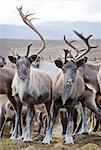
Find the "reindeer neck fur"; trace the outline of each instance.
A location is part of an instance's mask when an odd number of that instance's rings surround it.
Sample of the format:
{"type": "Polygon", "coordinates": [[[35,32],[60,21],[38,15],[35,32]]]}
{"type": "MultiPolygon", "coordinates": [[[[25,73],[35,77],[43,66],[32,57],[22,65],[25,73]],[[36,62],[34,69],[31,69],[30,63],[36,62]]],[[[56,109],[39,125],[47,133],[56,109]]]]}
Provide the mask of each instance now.
{"type": "Polygon", "coordinates": [[[12,82],[12,95],[14,96],[18,94],[19,97],[21,101],[22,101],[25,94],[27,92],[28,82],[29,79],[28,79],[24,81],[21,80],[18,75],[16,71],[12,82]]]}
{"type": "Polygon", "coordinates": [[[77,70],[74,82],[72,89],[72,93],[71,98],[74,99],[76,98],[77,99],[82,95],[84,94],[85,88],[84,80],[83,76],[79,70],[77,70]]]}
{"type": "Polygon", "coordinates": [[[50,96],[52,84],[52,82],[48,75],[38,69],[35,68],[35,69],[31,67],[30,70],[30,72],[29,79],[28,79],[24,81],[21,80],[18,76],[17,71],[15,74],[12,84],[12,94],[14,95],[18,94],[20,99],[23,102],[24,101],[26,96],[30,96],[35,100],[37,100],[40,96],[44,96],[46,94],[47,96],[47,93],[49,98],[50,96]]]}

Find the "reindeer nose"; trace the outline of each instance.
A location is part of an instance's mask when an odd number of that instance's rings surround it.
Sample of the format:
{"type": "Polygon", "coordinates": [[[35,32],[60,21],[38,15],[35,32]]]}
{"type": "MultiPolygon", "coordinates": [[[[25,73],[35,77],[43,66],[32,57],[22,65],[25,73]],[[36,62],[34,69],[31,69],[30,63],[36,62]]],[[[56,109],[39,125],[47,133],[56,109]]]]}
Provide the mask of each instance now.
{"type": "Polygon", "coordinates": [[[68,80],[67,83],[67,85],[72,85],[74,83],[73,80],[68,80]]]}
{"type": "Polygon", "coordinates": [[[25,80],[27,79],[27,76],[25,75],[23,75],[19,78],[24,81],[25,80]]]}

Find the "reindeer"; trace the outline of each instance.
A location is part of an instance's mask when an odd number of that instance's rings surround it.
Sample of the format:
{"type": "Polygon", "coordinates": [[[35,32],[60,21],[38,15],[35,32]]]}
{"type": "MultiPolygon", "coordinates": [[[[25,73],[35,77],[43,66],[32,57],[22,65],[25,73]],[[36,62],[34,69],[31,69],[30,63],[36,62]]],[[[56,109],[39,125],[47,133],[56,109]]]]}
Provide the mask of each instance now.
{"type": "Polygon", "coordinates": [[[38,34],[42,41],[41,47],[38,52],[39,53],[30,56],[30,57],[28,56],[29,52],[29,50],[28,50],[26,55],[24,56],[19,56],[18,54],[17,58],[11,55],[8,56],[9,60],[16,65],[17,71],[16,69],[15,74],[12,83],[12,93],[15,98],[17,107],[15,121],[15,125],[13,133],[11,137],[13,140],[18,138],[18,124],[20,127],[20,131],[21,129],[21,114],[22,106],[27,103],[28,109],[26,117],[26,126],[24,130],[24,137],[23,141],[27,142],[32,141],[31,137],[31,133],[30,126],[35,113],[34,106],[36,104],[44,103],[46,107],[49,116],[50,114],[50,108],[52,101],[52,81],[50,77],[45,72],[38,69],[35,69],[31,67],[32,62],[36,60],[37,54],[38,54],[45,48],[45,44],[44,40],[42,36],[33,25],[32,26],[31,20],[28,19],[29,14],[23,15],[22,11],[22,7],[18,8],[17,8],[24,22],[25,22],[38,34]]]}
{"type": "MultiPolygon", "coordinates": [[[[101,93],[101,63],[99,63],[95,64],[91,62],[88,62],[86,63],[79,68],[79,70],[83,75],[85,83],[88,84],[92,85],[95,90],[97,94],[96,99],[96,103],[98,103],[97,100],[98,102],[98,97],[100,97],[101,93]]],[[[77,36],[85,42],[88,47],[88,48],[87,52],[84,52],[85,54],[90,51],[90,48],[97,48],[97,46],[91,47],[89,47],[89,41],[88,41],[92,35],[91,35],[86,38],[81,34],[76,31],[74,31],[77,36]]],[[[82,57],[82,54],[79,56],[80,53],[86,49],[84,49],[80,50],[75,47],[72,43],[67,41],[64,35],[64,40],[66,43],[68,45],[73,49],[76,51],[76,59],[80,59],[78,58],[82,57]]],[[[94,107],[92,104],[91,107],[94,107]]],[[[101,110],[100,104],[98,107],[100,107],[101,110]]],[[[71,56],[72,58],[72,55],[71,56]]],[[[93,105],[93,102],[92,103],[93,105]]]]}
{"type": "MultiPolygon", "coordinates": [[[[60,93],[61,90],[58,88],[61,88],[61,85],[63,78],[62,79],[63,73],[59,67],[58,69],[54,63],[52,63],[44,61],[42,59],[41,60],[39,56],[37,56],[34,63],[33,61],[31,64],[32,67],[37,68],[42,71],[46,72],[50,77],[52,81],[53,84],[53,82],[56,83],[55,81],[57,80],[58,82],[58,84],[56,84],[56,89],[53,90],[54,94],[54,99],[56,99],[60,93]]],[[[22,12],[22,8],[20,8],[19,10],[18,8],[21,17],[25,24],[26,24],[32,29],[39,35],[42,41],[42,46],[37,54],[40,54],[45,47],[45,41],[43,37],[42,36],[33,25],[31,22],[31,19],[28,19],[29,16],[33,14],[28,14],[28,11],[26,15],[25,16],[22,12]]],[[[27,55],[29,54],[30,48],[32,44],[31,43],[28,47],[27,51],[27,55]]],[[[17,55],[16,53],[16,57],[20,57],[17,55]]],[[[45,120],[47,120],[46,116],[45,119],[45,120]]],[[[48,121],[46,121],[44,121],[46,122],[48,121]]],[[[45,126],[47,126],[46,124],[45,126]]]]}
{"type": "MultiPolygon", "coordinates": [[[[4,68],[0,68],[0,95],[3,96],[1,95],[6,95],[9,100],[12,104],[15,110],[16,110],[16,105],[15,100],[13,95],[12,97],[12,87],[11,89],[12,80],[14,76],[14,70],[11,70],[13,69],[6,67],[2,67],[4,68]]],[[[8,102],[6,101],[5,103],[5,96],[3,100],[3,98],[1,99],[0,100],[1,113],[0,116],[0,132],[1,130],[0,135],[0,137],[2,137],[3,127],[6,121],[7,116],[6,118],[4,111],[5,113],[5,107],[7,108],[6,106],[8,102]]]]}
{"type": "Polygon", "coordinates": [[[9,108],[9,105],[11,105],[10,102],[10,100],[9,102],[10,99],[12,103],[13,102],[14,105],[14,98],[12,97],[11,90],[11,81],[13,77],[13,71],[3,66],[7,65],[6,64],[6,61],[4,57],[2,56],[0,56],[0,68],[1,66],[0,71],[0,84],[1,82],[0,87],[0,138],[2,137],[3,133],[3,131],[5,124],[6,121],[8,116],[10,117],[9,113],[10,114],[12,114],[9,108]],[[9,99],[9,100],[6,98],[8,97],[9,99]]]}
{"type": "MultiPolygon", "coordinates": [[[[9,120],[13,121],[14,124],[14,118],[16,107],[16,103],[14,97],[13,95],[12,97],[12,90],[11,86],[14,75],[14,69],[3,66],[6,65],[6,59],[5,61],[4,57],[0,56],[0,82],[1,83],[0,86],[0,139],[3,135],[3,131],[6,121],[9,120]]],[[[31,45],[28,45],[28,46],[27,50],[29,51],[31,45]]]]}
{"type": "MultiPolygon", "coordinates": [[[[79,60],[75,59],[77,58],[71,57],[73,58],[72,60],[68,60],[67,57],[68,52],[70,56],[69,55],[69,59],[71,55],[71,51],[65,51],[65,61],[63,62],[60,60],[55,60],[55,63],[57,67],[61,68],[64,74],[64,83],[62,84],[61,85],[62,88],[61,95],[57,100],[54,100],[52,117],[50,123],[50,125],[47,132],[46,131],[46,135],[43,141],[43,143],[48,144],[50,144],[51,140],[52,133],[52,129],[54,125],[59,108],[64,107],[67,109],[68,113],[68,120],[66,132],[65,139],[66,143],[71,144],[73,144],[72,130],[73,126],[73,112],[74,108],[77,104],[77,101],[79,101],[82,103],[83,107],[83,121],[84,119],[83,127],[85,132],[87,132],[87,127],[85,123],[86,123],[85,105],[94,112],[101,117],[101,115],[100,111],[96,105],[95,100],[96,96],[96,92],[92,87],[87,84],[85,86],[83,75],[79,70],[80,67],[86,63],[87,59],[86,57],[84,58],[80,58],[83,56],[87,53],[88,53],[91,48],[97,48],[95,47],[91,47],[89,44],[88,39],[87,41],[87,45],[88,47],[84,53],[79,58],[79,60]]],[[[83,49],[82,51],[84,51],[83,49]]]]}

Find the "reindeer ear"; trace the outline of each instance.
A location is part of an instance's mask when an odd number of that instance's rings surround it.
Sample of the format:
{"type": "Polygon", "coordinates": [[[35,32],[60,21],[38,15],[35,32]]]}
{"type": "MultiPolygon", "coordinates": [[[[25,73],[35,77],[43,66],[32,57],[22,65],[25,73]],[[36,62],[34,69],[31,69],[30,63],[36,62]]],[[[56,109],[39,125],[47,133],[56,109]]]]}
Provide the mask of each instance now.
{"type": "Polygon", "coordinates": [[[77,67],[79,67],[86,63],[87,61],[87,57],[85,57],[76,62],[77,67]]]}
{"type": "Polygon", "coordinates": [[[62,68],[63,64],[64,63],[60,60],[55,60],[55,62],[54,60],[55,64],[58,68],[62,68]]]}
{"type": "Polygon", "coordinates": [[[16,57],[15,57],[11,55],[8,56],[9,60],[13,63],[16,63],[16,57]]]}
{"type": "Polygon", "coordinates": [[[30,62],[31,63],[36,60],[37,56],[37,54],[33,55],[32,55],[28,58],[30,62]]]}

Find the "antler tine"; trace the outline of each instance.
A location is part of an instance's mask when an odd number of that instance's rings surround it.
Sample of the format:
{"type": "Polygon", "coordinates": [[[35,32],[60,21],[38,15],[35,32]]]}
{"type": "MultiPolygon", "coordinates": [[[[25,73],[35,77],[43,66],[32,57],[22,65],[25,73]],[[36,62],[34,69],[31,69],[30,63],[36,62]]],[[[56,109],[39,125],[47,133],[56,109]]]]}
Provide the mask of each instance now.
{"type": "Polygon", "coordinates": [[[72,40],[71,42],[70,40],[70,44],[74,42],[76,42],[76,40],[72,40]]]}
{"type": "Polygon", "coordinates": [[[65,63],[67,60],[67,58],[73,58],[74,61],[75,59],[71,53],[71,49],[70,51],[67,49],[63,49],[65,53],[65,63]],[[68,54],[69,54],[69,55],[68,56],[68,54]]]}
{"type": "Polygon", "coordinates": [[[28,14],[28,11],[25,16],[26,16],[26,18],[35,14],[36,13],[32,13],[28,14]]]}
{"type": "Polygon", "coordinates": [[[68,53],[69,53],[68,49],[63,49],[65,54],[65,61],[66,63],[68,53]]]}
{"type": "Polygon", "coordinates": [[[30,51],[30,47],[33,45],[31,43],[30,46],[29,44],[27,48],[27,52],[26,56],[28,57],[30,51]]]}
{"type": "Polygon", "coordinates": [[[76,60],[75,57],[73,57],[72,53],[71,55],[71,51],[72,50],[68,51],[69,56],[66,58],[73,58],[74,61],[76,60]]]}
{"type": "Polygon", "coordinates": [[[74,57],[78,56],[79,52],[79,51],[76,47],[71,44],[72,43],[77,41],[75,40],[74,40],[70,42],[67,41],[65,35],[64,36],[64,40],[66,43],[68,45],[76,51],[76,56],[74,57]]]}
{"type": "MultiPolygon", "coordinates": [[[[45,47],[45,41],[43,37],[42,36],[38,31],[33,25],[31,21],[32,19],[28,19],[29,15],[30,16],[34,14],[28,14],[28,11],[26,15],[23,14],[22,10],[22,6],[20,7],[18,8],[17,6],[17,8],[22,19],[25,23],[26,24],[33,30],[38,34],[41,39],[42,43],[41,42],[41,47],[38,51],[37,54],[41,53],[45,47]]],[[[36,18],[32,18],[34,19],[36,18]]]]}
{"type": "Polygon", "coordinates": [[[81,34],[74,30],[74,33],[78,36],[84,41],[87,46],[87,49],[83,49],[82,51],[87,50],[85,52],[78,57],[76,58],[79,59],[83,56],[87,54],[92,48],[97,48],[99,46],[90,46],[89,43],[89,39],[94,35],[90,35],[86,38],[84,37],[82,33],[81,34]]]}

